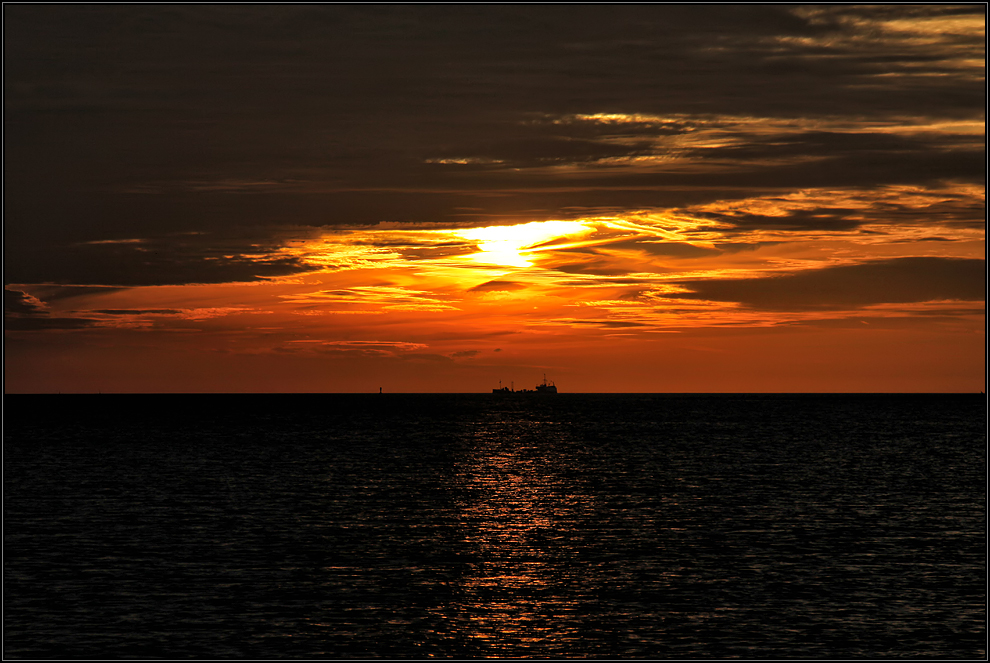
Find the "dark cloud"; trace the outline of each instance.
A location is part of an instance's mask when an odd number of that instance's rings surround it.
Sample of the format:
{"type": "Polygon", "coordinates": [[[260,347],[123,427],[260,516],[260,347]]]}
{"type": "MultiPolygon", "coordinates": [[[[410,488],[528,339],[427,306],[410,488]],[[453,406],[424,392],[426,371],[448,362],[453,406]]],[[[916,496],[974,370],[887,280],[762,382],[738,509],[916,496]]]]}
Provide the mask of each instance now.
{"type": "Polygon", "coordinates": [[[557,322],[573,325],[582,325],[612,328],[622,328],[641,327],[650,326],[644,323],[630,321],[599,319],[566,319],[557,322]]]}
{"type": "Polygon", "coordinates": [[[652,154],[654,150],[650,142],[640,142],[627,145],[604,141],[552,136],[510,140],[476,148],[469,148],[461,152],[447,155],[447,160],[460,158],[475,159],[483,168],[491,168],[493,163],[497,163],[504,167],[520,167],[550,165],[558,163],[578,163],[591,162],[610,158],[635,156],[652,154]]]}
{"type": "Polygon", "coordinates": [[[936,300],[984,300],[986,291],[986,267],[985,260],[929,257],[906,257],[810,270],[776,277],[749,279],[718,279],[681,282],[693,292],[664,295],[668,297],[738,302],[752,308],[771,310],[831,309],[854,308],[873,304],[917,302],[936,300]]]}
{"type": "Polygon", "coordinates": [[[641,250],[653,255],[676,258],[694,258],[722,254],[721,250],[699,247],[688,243],[678,242],[659,242],[639,240],[629,240],[607,244],[607,248],[620,248],[641,250]]]}
{"type": "Polygon", "coordinates": [[[71,285],[54,285],[47,284],[39,286],[35,285],[31,289],[39,299],[47,303],[68,299],[90,295],[125,290],[126,288],[113,286],[71,285]]]}
{"type": "Polygon", "coordinates": [[[4,314],[29,315],[37,315],[46,313],[36,300],[24,292],[11,289],[4,289],[4,314]]]}
{"type": "Polygon", "coordinates": [[[922,237],[899,239],[891,240],[891,243],[910,243],[926,241],[945,242],[951,242],[957,240],[939,236],[925,236],[927,237],[922,237]]]}
{"type": "MultiPolygon", "coordinates": [[[[398,253],[406,260],[434,260],[443,258],[470,254],[477,251],[477,245],[465,243],[450,243],[441,245],[398,249],[398,253]]],[[[372,241],[368,244],[374,244],[372,241]]]]}
{"type": "Polygon", "coordinates": [[[884,29],[881,20],[919,16],[983,16],[984,5],[891,7],[751,5],[576,5],[295,5],[22,5],[5,5],[5,250],[7,282],[134,285],[241,280],[303,271],[290,257],[264,262],[222,258],[207,266],[201,253],[234,229],[265,243],[284,226],[564,218],[580,214],[576,209],[675,207],[789,187],[854,186],[961,179],[982,183],[986,166],[982,147],[959,139],[898,138],[875,132],[810,132],[765,136],[734,126],[723,118],[847,118],[851,123],[902,118],[980,119],[985,105],[984,70],[959,64],[984,59],[984,35],[943,31],[921,37],[884,29]],[[204,231],[189,242],[202,248],[143,256],[107,248],[76,250],[75,242],[136,237],[156,239],[177,231],[204,231]],[[722,147],[673,149],[666,141],[716,129],[731,139],[722,147]],[[650,155],[678,156],[646,170],[613,166],[611,160],[650,155]],[[705,168],[679,171],[676,159],[697,159],[705,168]],[[803,160],[796,164],[760,165],[767,158],[803,160]],[[469,161],[463,164],[435,164],[445,158],[469,161]]]}
{"type": "Polygon", "coordinates": [[[856,186],[901,183],[934,183],[946,180],[984,181],[986,156],[982,136],[943,134],[908,136],[886,133],[871,133],[808,132],[794,134],[761,136],[736,135],[737,144],[697,148],[683,152],[683,156],[726,164],[735,169],[750,163],[739,181],[756,184],[768,177],[775,177],[789,186],[856,186]],[[775,164],[773,160],[797,158],[800,162],[783,165],[775,164]],[[779,179],[786,172],[786,180],[779,179]]]}
{"type": "Polygon", "coordinates": [[[723,252],[729,253],[733,253],[745,251],[754,251],[764,246],[773,246],[781,243],[776,241],[760,242],[749,242],[741,241],[739,242],[717,242],[713,243],[714,247],[723,252]]]}
{"type": "Polygon", "coordinates": [[[913,310],[907,312],[912,315],[917,316],[940,317],[954,317],[966,316],[985,315],[985,306],[980,307],[960,308],[942,308],[930,310],[923,310],[919,311],[913,310]]]}
{"type": "Polygon", "coordinates": [[[469,291],[476,292],[499,291],[511,291],[525,288],[526,286],[523,284],[510,281],[494,280],[480,284],[469,289],[469,291]]]}
{"type": "MultiPolygon", "coordinates": [[[[639,200],[652,202],[657,206],[674,206],[672,201],[683,195],[667,191],[666,187],[694,187],[707,189],[707,193],[700,197],[707,200],[742,197],[782,189],[834,188],[862,188],[902,184],[937,186],[948,181],[962,181],[982,184],[985,178],[985,152],[981,150],[938,150],[896,153],[845,154],[795,163],[728,164],[723,168],[698,168],[688,169],[674,161],[648,168],[590,172],[556,177],[558,186],[573,186],[579,196],[582,190],[594,192],[589,197],[601,203],[609,202],[609,192],[621,192],[619,199],[629,194],[634,201],[636,188],[650,187],[654,190],[640,193],[639,200]],[[749,194],[721,194],[731,188],[749,189],[749,194]]],[[[514,172],[506,175],[506,182],[522,189],[530,203],[537,193],[525,193],[526,188],[536,188],[531,175],[514,172]]]]}
{"type": "Polygon", "coordinates": [[[984,229],[986,224],[986,206],[983,200],[976,198],[963,199],[948,192],[943,192],[936,189],[931,193],[936,197],[930,204],[899,204],[895,202],[885,202],[874,210],[863,210],[866,215],[873,220],[899,224],[929,223],[935,219],[948,226],[984,229]]]}
{"type": "MultiPolygon", "coordinates": [[[[888,224],[894,226],[929,225],[936,221],[943,225],[964,228],[985,228],[985,205],[978,199],[963,199],[957,194],[934,187],[926,191],[930,203],[914,199],[909,202],[899,202],[895,197],[872,201],[866,193],[860,207],[823,207],[793,210],[779,216],[762,215],[733,209],[718,213],[705,212],[688,209],[681,211],[695,217],[711,219],[730,224],[743,233],[755,229],[844,231],[858,229],[867,224],[888,224]]],[[[715,247],[724,251],[738,251],[776,244],[777,242],[741,242],[716,242],[715,247]]],[[[935,235],[927,237],[914,237],[908,241],[953,241],[935,235]]],[[[794,201],[772,197],[768,202],[776,202],[784,209],[794,201]]],[[[886,231],[878,230],[860,230],[860,232],[881,233],[886,231]]]]}
{"type": "Polygon", "coordinates": [[[624,285],[653,286],[656,282],[655,278],[651,277],[609,277],[603,274],[602,278],[582,280],[562,280],[557,282],[558,285],[565,286],[578,286],[587,287],[592,285],[608,287],[624,285]]]}
{"type": "Polygon", "coordinates": [[[522,126],[532,128],[533,133],[571,138],[593,139],[600,138],[627,138],[631,137],[650,138],[661,136],[671,136],[687,134],[704,126],[712,126],[711,122],[692,121],[686,118],[660,118],[624,119],[621,123],[607,117],[585,116],[564,116],[562,117],[545,117],[524,122],[522,126]]]}
{"type": "Polygon", "coordinates": [[[95,326],[98,321],[92,319],[82,318],[58,317],[13,317],[7,316],[4,320],[4,330],[15,331],[67,330],[83,329],[95,326]]]}
{"type": "Polygon", "coordinates": [[[701,217],[730,223],[737,227],[745,230],[756,229],[811,230],[828,230],[837,231],[854,229],[865,222],[860,210],[836,208],[821,208],[808,210],[796,210],[781,216],[762,215],[738,211],[733,211],[720,214],[700,214],[701,217]]]}
{"type": "Polygon", "coordinates": [[[86,318],[66,317],[51,317],[48,311],[43,308],[38,300],[24,292],[4,288],[4,329],[10,331],[61,330],[80,329],[93,326],[98,321],[86,318]]]}
{"type": "MultiPolygon", "coordinates": [[[[219,283],[235,281],[250,281],[311,271],[317,269],[296,257],[264,254],[275,247],[250,246],[247,241],[236,242],[213,238],[193,238],[181,240],[162,238],[138,243],[102,243],[51,245],[29,249],[10,256],[5,264],[5,275],[8,280],[18,283],[94,283],[123,286],[174,285],[193,283],[219,283]]],[[[91,294],[96,290],[62,289],[56,296],[61,297],[91,294]]]]}
{"type": "Polygon", "coordinates": [[[885,329],[895,329],[916,328],[922,325],[930,325],[933,320],[942,323],[956,323],[965,322],[965,316],[983,315],[983,310],[971,311],[967,313],[939,310],[931,311],[912,311],[902,316],[856,316],[832,318],[789,321],[774,325],[779,328],[802,327],[809,327],[829,329],[862,329],[866,328],[885,329]]]}
{"type": "Polygon", "coordinates": [[[183,311],[179,309],[97,309],[90,312],[108,315],[177,315],[182,313],[183,311]]]}
{"type": "Polygon", "coordinates": [[[815,131],[811,132],[766,135],[762,134],[752,135],[738,134],[734,136],[736,144],[694,148],[683,152],[687,156],[695,156],[703,159],[764,160],[786,157],[820,157],[870,153],[900,154],[920,151],[927,152],[942,150],[948,148],[982,146],[982,140],[975,136],[939,135],[907,136],[889,133],[867,132],[848,133],[815,131]]]}
{"type": "MultiPolygon", "coordinates": [[[[782,177],[781,185],[799,188],[810,186],[855,186],[893,184],[935,184],[942,181],[959,180],[981,183],[985,180],[986,168],[986,152],[981,149],[961,149],[957,150],[933,150],[898,153],[892,152],[875,152],[845,155],[806,163],[791,167],[768,168],[761,174],[765,177],[777,174],[782,177]]],[[[755,178],[762,183],[767,183],[763,178],[755,178]]]]}
{"type": "Polygon", "coordinates": [[[607,276],[616,276],[630,273],[630,270],[615,266],[609,260],[593,260],[590,261],[570,263],[558,265],[554,265],[552,269],[569,274],[583,274],[607,276]]]}

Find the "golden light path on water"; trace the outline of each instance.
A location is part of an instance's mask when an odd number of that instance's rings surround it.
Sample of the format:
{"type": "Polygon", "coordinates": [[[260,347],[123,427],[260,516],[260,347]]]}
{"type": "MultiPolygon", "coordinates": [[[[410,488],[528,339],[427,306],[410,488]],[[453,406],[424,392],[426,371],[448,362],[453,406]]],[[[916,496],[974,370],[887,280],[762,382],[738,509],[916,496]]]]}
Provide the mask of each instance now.
{"type": "Polygon", "coordinates": [[[479,424],[474,434],[476,446],[455,457],[454,489],[460,496],[456,504],[467,558],[478,561],[464,566],[464,574],[450,579],[454,599],[449,605],[438,607],[434,614],[445,627],[438,635],[455,633],[469,641],[469,648],[484,656],[513,656],[535,651],[543,655],[573,651],[580,639],[581,602],[590,602],[597,588],[574,572],[582,569],[577,548],[579,536],[574,523],[593,517],[602,507],[582,486],[567,481],[563,475],[573,470],[574,459],[560,458],[554,422],[531,422],[508,409],[479,424]]]}

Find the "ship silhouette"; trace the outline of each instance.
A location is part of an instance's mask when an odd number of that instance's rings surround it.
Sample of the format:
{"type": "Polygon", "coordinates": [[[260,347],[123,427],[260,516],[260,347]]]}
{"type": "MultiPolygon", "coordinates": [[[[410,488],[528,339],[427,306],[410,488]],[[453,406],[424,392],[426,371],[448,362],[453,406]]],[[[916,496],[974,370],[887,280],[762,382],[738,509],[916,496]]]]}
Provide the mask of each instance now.
{"type": "Polygon", "coordinates": [[[528,389],[514,390],[514,388],[506,387],[492,388],[492,394],[554,394],[558,393],[557,389],[553,381],[548,381],[544,373],[544,378],[542,383],[535,386],[535,389],[528,389]]]}

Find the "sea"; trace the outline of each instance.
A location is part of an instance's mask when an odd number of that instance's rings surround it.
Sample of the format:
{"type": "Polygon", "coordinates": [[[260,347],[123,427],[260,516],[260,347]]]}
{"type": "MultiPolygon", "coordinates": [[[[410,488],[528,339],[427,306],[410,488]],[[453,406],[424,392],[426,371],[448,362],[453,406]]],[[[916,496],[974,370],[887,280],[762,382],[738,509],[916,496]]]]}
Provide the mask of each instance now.
{"type": "Polygon", "coordinates": [[[576,658],[607,659],[986,658],[986,590],[987,400],[981,394],[558,394],[9,395],[5,397],[3,658],[208,658],[385,659],[576,658]]]}

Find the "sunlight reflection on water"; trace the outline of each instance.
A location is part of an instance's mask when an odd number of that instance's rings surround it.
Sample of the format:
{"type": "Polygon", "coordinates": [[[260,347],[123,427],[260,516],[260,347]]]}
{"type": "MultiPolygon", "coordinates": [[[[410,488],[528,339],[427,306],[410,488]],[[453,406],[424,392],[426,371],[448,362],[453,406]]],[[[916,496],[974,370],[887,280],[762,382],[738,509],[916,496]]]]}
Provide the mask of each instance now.
{"type": "Polygon", "coordinates": [[[981,403],[960,397],[580,396],[498,402],[486,396],[409,396],[378,399],[347,397],[242,398],[221,406],[207,400],[122,402],[110,412],[78,410],[10,420],[5,448],[5,655],[18,657],[546,657],[980,657],[985,629],[985,441],[981,403]]]}
{"type": "Polygon", "coordinates": [[[485,563],[474,565],[459,581],[460,599],[454,607],[454,622],[470,634],[481,656],[518,656],[534,651],[565,651],[568,643],[576,637],[578,630],[567,616],[575,612],[578,603],[564,587],[574,584],[576,566],[560,558],[560,551],[574,535],[575,512],[593,508],[594,497],[578,493],[579,486],[567,486],[559,477],[559,449],[549,440],[549,451],[521,442],[537,424],[525,421],[501,420],[479,428],[474,437],[476,442],[457,462],[455,480],[463,497],[459,502],[465,539],[485,563]]]}

